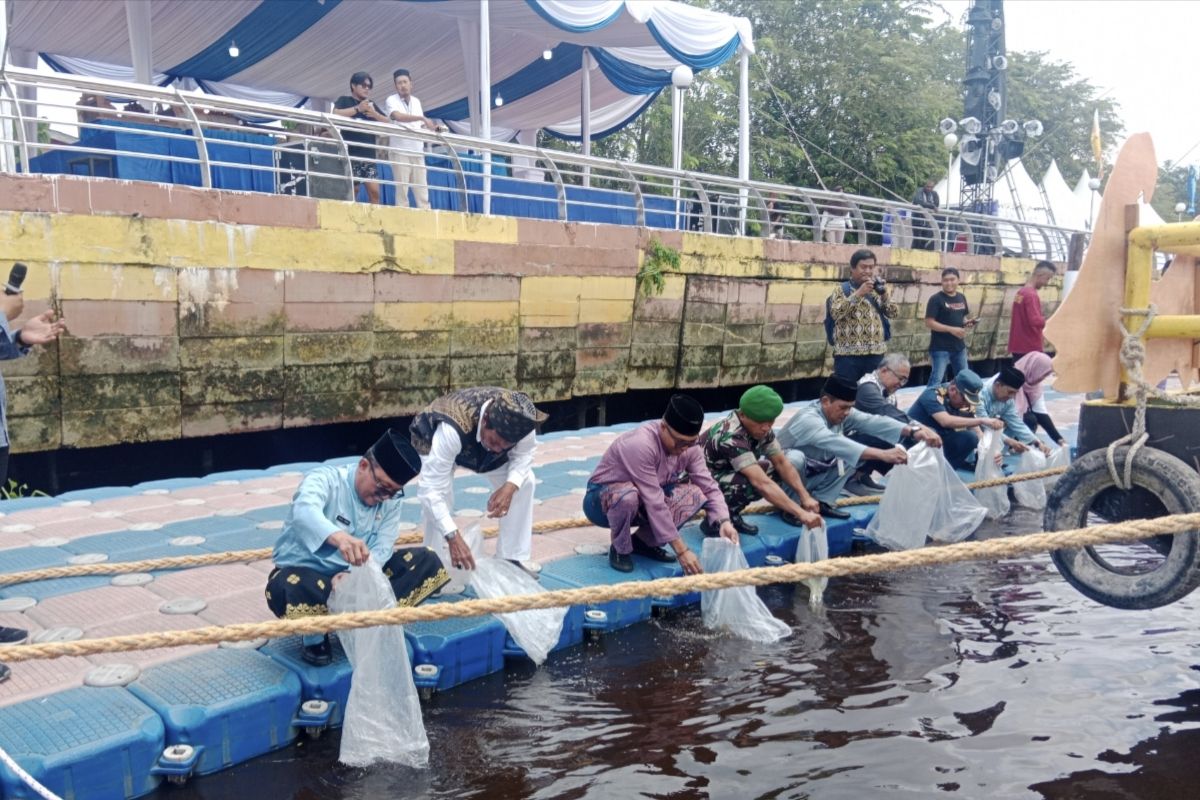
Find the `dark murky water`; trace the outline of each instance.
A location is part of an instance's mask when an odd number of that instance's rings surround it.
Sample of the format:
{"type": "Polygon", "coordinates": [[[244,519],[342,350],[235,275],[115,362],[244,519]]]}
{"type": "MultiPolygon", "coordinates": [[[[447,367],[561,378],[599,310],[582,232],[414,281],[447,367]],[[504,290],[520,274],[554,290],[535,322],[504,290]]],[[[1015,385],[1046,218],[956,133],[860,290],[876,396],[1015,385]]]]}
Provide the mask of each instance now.
{"type": "MultiPolygon", "coordinates": [[[[1153,612],[1123,612],[1095,606],[1066,585],[1045,556],[996,564],[953,565],[908,573],[831,581],[823,614],[809,610],[805,588],[769,588],[762,595],[775,614],[795,627],[795,635],[776,645],[756,645],[706,632],[696,610],[675,614],[554,656],[541,669],[514,669],[439,695],[425,705],[425,722],[433,750],[430,769],[348,769],[337,764],[337,732],[316,742],[303,742],[235,769],[157,793],[158,798],[330,799],[405,798],[847,798],[956,796],[966,798],[1194,798],[1200,775],[1200,657],[1194,598],[1153,612]]],[[[1038,530],[1038,517],[1018,511],[1006,527],[1038,530]]]]}

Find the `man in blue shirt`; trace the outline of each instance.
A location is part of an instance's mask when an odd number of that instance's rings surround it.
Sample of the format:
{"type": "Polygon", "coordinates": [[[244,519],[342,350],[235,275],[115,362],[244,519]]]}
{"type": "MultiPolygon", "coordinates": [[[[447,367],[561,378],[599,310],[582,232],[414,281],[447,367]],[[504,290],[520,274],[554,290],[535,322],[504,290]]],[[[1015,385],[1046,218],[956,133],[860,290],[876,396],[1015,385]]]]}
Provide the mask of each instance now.
{"type": "MultiPolygon", "coordinates": [[[[809,493],[819,501],[820,515],[836,519],[848,519],[850,514],[832,505],[863,460],[872,460],[895,464],[907,463],[907,451],[895,445],[906,436],[936,447],[942,446],[936,434],[917,425],[902,423],[890,417],[863,413],[854,408],[857,383],[835,373],[826,380],[819,399],[801,407],[781,429],[777,439],[801,477],[809,493]],[[885,448],[869,447],[849,437],[855,432],[874,437],[891,446],[885,448]]],[[[790,486],[784,489],[795,499],[790,486]]]]}
{"type": "Polygon", "coordinates": [[[998,374],[986,380],[980,393],[981,407],[985,416],[1000,420],[1003,424],[1004,430],[1005,442],[1014,453],[1022,453],[1030,446],[1036,447],[1046,455],[1050,455],[1050,448],[1031,431],[1016,408],[1015,397],[1026,381],[1025,373],[1012,366],[1004,366],[998,374]]]}
{"type": "Polygon", "coordinates": [[[957,469],[971,469],[970,462],[979,442],[978,428],[989,427],[998,430],[1005,426],[1000,420],[974,416],[981,401],[982,381],[976,373],[969,369],[959,371],[952,381],[934,386],[927,387],[908,411],[910,419],[933,430],[942,438],[946,460],[957,469]]]}
{"type": "MultiPolygon", "coordinates": [[[[389,429],[355,464],[318,467],[305,475],[293,499],[291,509],[272,554],[276,569],[269,575],[265,594],[269,608],[280,619],[326,614],[329,595],[340,577],[351,566],[361,566],[372,558],[390,581],[399,606],[416,606],[450,580],[437,555],[427,547],[393,550],[399,531],[403,486],[420,471],[420,459],[406,436],[389,429]]],[[[332,650],[328,635],[305,636],[303,658],[318,667],[332,662],[332,650]]]]}

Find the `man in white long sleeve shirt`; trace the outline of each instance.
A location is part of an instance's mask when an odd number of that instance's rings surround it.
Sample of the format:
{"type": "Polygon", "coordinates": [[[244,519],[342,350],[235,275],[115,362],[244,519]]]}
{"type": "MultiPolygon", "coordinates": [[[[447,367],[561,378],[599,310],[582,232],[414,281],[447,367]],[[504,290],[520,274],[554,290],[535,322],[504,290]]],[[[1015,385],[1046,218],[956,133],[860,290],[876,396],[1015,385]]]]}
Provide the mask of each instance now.
{"type": "MultiPolygon", "coordinates": [[[[269,609],[281,619],[328,614],[326,602],[338,578],[352,566],[360,566],[370,560],[376,561],[391,584],[399,606],[416,606],[448,582],[449,577],[436,554],[424,547],[393,550],[399,531],[403,486],[419,472],[420,458],[403,435],[389,429],[356,464],[317,467],[303,477],[272,555],[276,568],[270,574],[265,592],[269,609]]],[[[319,667],[332,661],[332,649],[327,635],[304,636],[303,659],[319,667]]]]}
{"type": "MultiPolygon", "coordinates": [[[[424,144],[421,140],[401,135],[389,136],[393,176],[396,186],[396,205],[402,207],[408,205],[409,189],[411,188],[415,207],[425,209],[430,207],[424,152],[424,144]]],[[[435,123],[425,116],[420,100],[412,94],[412,80],[408,69],[398,69],[393,72],[394,83],[397,91],[385,100],[384,111],[399,127],[411,130],[423,129],[436,130],[435,123]]]]}
{"type": "Polygon", "coordinates": [[[425,545],[437,551],[447,565],[472,570],[475,562],[453,519],[453,475],[456,465],[486,476],[493,489],[487,504],[487,516],[500,519],[496,556],[520,565],[530,559],[534,492],[532,463],[536,448],[536,427],[546,419],[526,394],[498,387],[474,387],[453,392],[434,401],[414,418],[410,430],[412,444],[422,457],[419,496],[421,503],[425,545]]]}

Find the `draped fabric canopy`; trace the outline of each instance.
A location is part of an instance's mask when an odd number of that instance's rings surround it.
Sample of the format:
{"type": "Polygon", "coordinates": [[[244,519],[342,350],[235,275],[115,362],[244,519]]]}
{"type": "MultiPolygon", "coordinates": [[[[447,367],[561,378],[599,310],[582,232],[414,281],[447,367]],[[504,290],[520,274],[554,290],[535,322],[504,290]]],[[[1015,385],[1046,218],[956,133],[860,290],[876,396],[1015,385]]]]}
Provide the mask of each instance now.
{"type": "MultiPolygon", "coordinates": [[[[331,98],[347,93],[350,74],[362,70],[374,76],[377,102],[392,92],[392,70],[402,67],[411,70],[415,91],[429,116],[466,123],[479,113],[471,94],[479,89],[479,0],[83,0],[11,0],[10,46],[42,54],[55,69],[133,81],[135,50],[148,47],[154,82],[190,81],[209,92],[284,105],[297,105],[307,97],[331,98]],[[126,5],[149,2],[149,43],[130,42],[136,13],[126,5]],[[238,56],[229,55],[236,42],[238,56]]],[[[494,128],[514,130],[545,128],[565,137],[581,135],[580,85],[585,49],[592,52],[590,128],[594,136],[618,129],[636,117],[670,81],[671,69],[683,63],[695,70],[711,68],[753,45],[750,21],[668,0],[489,0],[491,86],[489,96],[494,128]]]]}

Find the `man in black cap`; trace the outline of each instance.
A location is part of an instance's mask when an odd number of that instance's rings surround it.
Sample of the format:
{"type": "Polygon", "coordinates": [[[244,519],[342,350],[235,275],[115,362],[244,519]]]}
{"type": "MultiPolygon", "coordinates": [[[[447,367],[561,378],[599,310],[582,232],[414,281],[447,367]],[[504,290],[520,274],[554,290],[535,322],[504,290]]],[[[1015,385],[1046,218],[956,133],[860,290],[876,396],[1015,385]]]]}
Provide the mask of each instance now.
{"type": "Polygon", "coordinates": [[[679,529],[703,507],[709,525],[723,537],[738,543],[738,534],[730,520],[723,493],[708,469],[702,449],[697,446],[705,415],[699,403],[687,395],[672,395],[662,419],[648,422],[617,437],[608,448],[589,480],[583,504],[584,515],[594,524],[611,529],[610,566],[621,573],[634,570],[632,552],[663,563],[677,560],[686,574],[701,573],[699,560],[679,535],[679,529]],[[675,554],[668,553],[663,547],[670,544],[675,554]]]}
{"type": "Polygon", "coordinates": [[[464,569],[474,569],[475,561],[453,518],[453,475],[456,465],[486,476],[493,487],[486,509],[489,517],[500,519],[496,557],[506,559],[530,572],[534,495],[533,459],[536,451],[536,429],[546,418],[526,394],[499,387],[474,387],[456,391],[435,400],[414,418],[410,428],[411,443],[421,456],[421,480],[418,494],[422,507],[422,523],[426,545],[436,550],[448,565],[464,569]]]}
{"type": "Polygon", "coordinates": [[[788,457],[801,475],[810,494],[819,501],[821,515],[836,519],[848,519],[850,515],[832,505],[861,462],[871,460],[894,464],[907,463],[907,452],[901,447],[882,448],[870,447],[849,438],[850,433],[863,434],[894,444],[907,435],[935,447],[941,447],[941,438],[923,426],[902,423],[889,417],[864,413],[855,409],[857,382],[836,374],[826,380],[819,399],[802,407],[780,431],[778,438],[788,457]]]}
{"type": "Polygon", "coordinates": [[[1036,447],[1048,456],[1051,449],[1035,435],[1025,423],[1021,414],[1016,407],[1015,397],[1027,381],[1025,374],[1014,366],[1004,366],[998,374],[985,380],[980,395],[982,415],[1000,420],[1004,427],[1005,442],[1013,452],[1022,453],[1030,446],[1036,447]]]}
{"type": "MultiPolygon", "coordinates": [[[[390,581],[399,606],[416,606],[450,580],[437,554],[425,547],[393,550],[398,535],[404,484],[416,476],[420,468],[419,457],[404,435],[390,429],[354,464],[318,466],[304,476],[293,498],[292,505],[272,555],[276,567],[269,576],[265,593],[269,608],[280,619],[326,614],[329,595],[340,574],[374,559],[390,581]]],[[[332,651],[328,635],[304,636],[303,659],[319,667],[331,663],[332,651]]]]}

